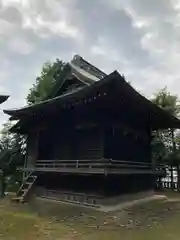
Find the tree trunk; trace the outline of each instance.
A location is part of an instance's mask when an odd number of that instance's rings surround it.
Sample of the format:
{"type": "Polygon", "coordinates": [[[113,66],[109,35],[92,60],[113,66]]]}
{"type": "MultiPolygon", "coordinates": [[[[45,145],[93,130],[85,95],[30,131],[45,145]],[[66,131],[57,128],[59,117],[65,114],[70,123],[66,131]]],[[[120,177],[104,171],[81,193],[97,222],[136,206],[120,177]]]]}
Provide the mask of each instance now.
{"type": "Polygon", "coordinates": [[[1,175],[0,184],[1,184],[0,189],[1,187],[0,192],[0,197],[3,198],[5,194],[6,183],[5,182],[5,175],[3,171],[2,171],[1,175]]]}

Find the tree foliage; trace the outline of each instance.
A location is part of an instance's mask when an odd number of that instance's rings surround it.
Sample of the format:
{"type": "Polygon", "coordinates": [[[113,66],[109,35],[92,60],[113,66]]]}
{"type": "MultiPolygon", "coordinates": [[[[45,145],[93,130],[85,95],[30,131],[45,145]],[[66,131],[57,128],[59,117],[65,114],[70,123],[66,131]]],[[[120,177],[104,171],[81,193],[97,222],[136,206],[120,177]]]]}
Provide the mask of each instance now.
{"type": "Polygon", "coordinates": [[[53,89],[53,87],[62,77],[66,64],[66,63],[58,59],[56,59],[56,61],[52,63],[48,62],[45,63],[42,68],[41,74],[36,79],[36,83],[32,85],[34,86],[31,89],[30,87],[29,93],[27,96],[27,103],[29,104],[33,104],[41,101],[48,98],[49,95],[53,89]]]}
{"type": "Polygon", "coordinates": [[[1,185],[0,190],[0,194],[3,198],[6,185],[6,180],[7,176],[13,175],[14,177],[19,174],[17,174],[17,167],[22,166],[24,162],[24,150],[25,146],[23,137],[18,135],[19,134],[13,134],[9,132],[9,128],[12,126],[12,122],[9,122],[5,123],[1,132],[0,149],[0,172],[1,172],[0,176],[1,182],[0,180],[1,185]]]}
{"type": "MultiPolygon", "coordinates": [[[[154,95],[154,97],[152,100],[153,104],[154,103],[163,109],[168,112],[172,115],[176,117],[178,117],[180,112],[180,105],[178,97],[175,95],[174,95],[167,91],[167,88],[164,88],[154,95]]],[[[156,132],[156,140],[159,141],[163,142],[164,146],[166,147],[168,151],[175,151],[177,143],[176,142],[176,137],[177,131],[174,130],[176,129],[169,129],[165,130],[156,132]]]]}
{"type": "MultiPolygon", "coordinates": [[[[179,142],[178,131],[172,128],[161,131],[156,131],[156,136],[154,139],[153,143],[154,145],[152,149],[155,156],[159,155],[157,159],[154,160],[158,162],[159,157],[160,158],[162,163],[168,165],[171,173],[170,175],[171,177],[171,187],[174,188],[173,169],[175,167],[176,167],[178,176],[178,189],[180,189],[180,172],[179,168],[180,164],[180,146],[179,142]]],[[[174,95],[167,91],[167,88],[165,88],[160,91],[154,95],[153,102],[163,109],[168,112],[172,115],[176,117],[178,117],[180,113],[180,105],[178,97],[174,95]]]]}
{"type": "Polygon", "coordinates": [[[174,95],[167,91],[167,87],[164,88],[159,91],[160,92],[155,93],[153,98],[152,101],[154,103],[168,112],[172,115],[177,117],[179,115],[180,111],[180,105],[179,100],[177,95],[174,95]]]}

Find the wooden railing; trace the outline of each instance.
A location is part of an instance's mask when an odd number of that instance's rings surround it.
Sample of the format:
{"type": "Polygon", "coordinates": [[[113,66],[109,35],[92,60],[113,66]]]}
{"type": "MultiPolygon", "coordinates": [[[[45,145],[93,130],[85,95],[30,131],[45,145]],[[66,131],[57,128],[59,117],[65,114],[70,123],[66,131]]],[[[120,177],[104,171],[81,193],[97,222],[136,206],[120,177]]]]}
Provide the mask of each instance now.
{"type": "Polygon", "coordinates": [[[36,168],[58,168],[56,169],[63,168],[77,168],[75,169],[81,168],[85,169],[87,168],[92,169],[90,168],[99,169],[109,169],[107,170],[114,169],[124,169],[129,170],[127,169],[136,170],[150,170],[159,172],[164,171],[165,171],[164,165],[160,165],[156,166],[150,163],[140,162],[127,161],[115,160],[105,159],[101,159],[99,160],[95,159],[93,160],[38,160],[36,163],[36,168]]]}
{"type": "Polygon", "coordinates": [[[159,190],[168,189],[174,191],[178,191],[178,183],[176,182],[171,183],[170,181],[164,180],[160,179],[162,180],[156,182],[156,188],[159,190]]]}

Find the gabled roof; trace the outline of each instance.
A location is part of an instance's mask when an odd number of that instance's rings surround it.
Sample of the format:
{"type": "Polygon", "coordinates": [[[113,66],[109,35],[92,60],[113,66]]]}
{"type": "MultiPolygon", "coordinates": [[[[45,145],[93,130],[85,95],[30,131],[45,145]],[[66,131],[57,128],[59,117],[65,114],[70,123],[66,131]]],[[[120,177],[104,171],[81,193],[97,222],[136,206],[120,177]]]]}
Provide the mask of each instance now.
{"type": "MultiPolygon", "coordinates": [[[[61,75],[61,79],[57,80],[50,93],[44,100],[43,102],[45,102],[60,96],[63,97],[78,91],[82,88],[90,85],[106,76],[106,74],[85,60],[80,56],[79,55],[75,55],[71,61],[65,65],[61,75]],[[74,77],[81,82],[81,87],[77,87],[71,90],[72,91],[64,94],[63,93],[63,85],[70,79],[74,77]]],[[[20,120],[19,121],[15,126],[21,125],[20,120]]],[[[10,119],[10,121],[14,119],[13,115],[10,119]]],[[[31,107],[34,106],[33,104],[31,107]]]]}
{"type": "MultiPolygon", "coordinates": [[[[48,102],[52,100],[50,99],[55,99],[59,97],[63,97],[70,94],[78,91],[82,88],[84,87],[89,86],[94,83],[107,76],[107,74],[106,74],[85,60],[80,56],[79,55],[75,55],[71,61],[67,64],[64,67],[63,74],[61,75],[61,79],[59,79],[54,86],[52,90],[46,99],[43,101],[37,104],[33,104],[29,106],[27,106],[27,108],[40,104],[47,101],[48,102]],[[67,81],[73,77],[74,77],[83,83],[83,87],[82,86],[78,88],[72,89],[72,91],[64,94],[58,94],[65,83],[67,81]]],[[[22,109],[26,108],[26,107],[22,108],[22,109]]]]}
{"type": "Polygon", "coordinates": [[[71,69],[72,67],[72,72],[76,73],[81,77],[83,77],[92,83],[95,81],[98,81],[103,78],[107,76],[107,74],[106,74],[99,69],[94,66],[85,60],[80,56],[76,54],[70,63],[71,69]]]}
{"type": "Polygon", "coordinates": [[[43,100],[46,100],[52,98],[57,97],[61,91],[60,89],[62,88],[63,84],[71,78],[74,77],[79,80],[79,81],[85,85],[90,85],[106,76],[106,74],[91,64],[85,60],[80,56],[79,55],[75,55],[71,61],[64,66],[63,72],[59,81],[57,81],[52,90],[46,99],[43,100]]]}
{"type": "MultiPolygon", "coordinates": [[[[137,116],[142,117],[148,123],[150,127],[154,129],[165,128],[180,128],[180,120],[171,115],[141,95],[125,81],[125,80],[116,70],[99,81],[97,81],[92,84],[70,93],[59,96],[55,98],[44,101],[40,103],[29,106],[23,108],[11,110],[4,110],[4,113],[9,114],[12,119],[24,119],[25,121],[36,116],[43,114],[51,114],[53,109],[57,109],[59,112],[66,109],[76,108],[78,106],[82,105],[95,103],[100,99],[107,99],[114,102],[111,102],[113,108],[118,114],[122,114],[121,107],[124,103],[128,106],[127,111],[135,110],[137,116]]],[[[110,103],[109,106],[104,105],[104,108],[109,107],[111,108],[110,103]]]]}

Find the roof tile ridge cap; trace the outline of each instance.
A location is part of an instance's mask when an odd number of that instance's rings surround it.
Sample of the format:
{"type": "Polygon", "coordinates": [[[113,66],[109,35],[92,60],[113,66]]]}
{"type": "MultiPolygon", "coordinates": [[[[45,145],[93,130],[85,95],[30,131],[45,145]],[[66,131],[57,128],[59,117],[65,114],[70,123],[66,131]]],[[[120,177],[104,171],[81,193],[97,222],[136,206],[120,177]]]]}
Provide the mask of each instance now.
{"type": "MultiPolygon", "coordinates": [[[[104,75],[105,76],[109,74],[107,74],[92,64],[79,55],[78,56],[80,57],[80,61],[84,62],[85,63],[91,67],[97,70],[98,71],[100,71],[98,72],[104,75]]],[[[69,62],[73,62],[74,59],[73,59],[69,62]]],[[[75,65],[76,65],[76,64],[75,63],[75,65]]],[[[78,65],[77,64],[77,66],[78,66],[78,65]]]]}

